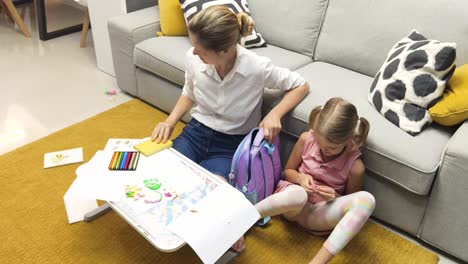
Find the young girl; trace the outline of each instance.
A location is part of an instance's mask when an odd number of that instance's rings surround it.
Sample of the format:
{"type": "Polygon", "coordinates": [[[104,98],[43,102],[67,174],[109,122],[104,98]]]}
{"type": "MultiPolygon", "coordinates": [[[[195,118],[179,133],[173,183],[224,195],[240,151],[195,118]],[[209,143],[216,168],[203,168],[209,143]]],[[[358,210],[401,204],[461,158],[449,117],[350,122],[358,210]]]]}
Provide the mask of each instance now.
{"type": "Polygon", "coordinates": [[[345,246],[363,226],[370,216],[375,206],[375,199],[369,192],[361,191],[365,168],[361,158],[360,148],[365,143],[369,129],[369,122],[364,118],[359,118],[355,106],[340,98],[332,98],[322,107],[317,107],[310,113],[309,124],[311,130],[303,133],[296,144],[286,165],[284,173],[285,181],[280,181],[274,194],[256,205],[262,217],[271,216],[282,214],[285,218],[298,224],[313,233],[318,235],[331,234],[310,263],[326,263],[335,255],[342,250],[345,246]]]}

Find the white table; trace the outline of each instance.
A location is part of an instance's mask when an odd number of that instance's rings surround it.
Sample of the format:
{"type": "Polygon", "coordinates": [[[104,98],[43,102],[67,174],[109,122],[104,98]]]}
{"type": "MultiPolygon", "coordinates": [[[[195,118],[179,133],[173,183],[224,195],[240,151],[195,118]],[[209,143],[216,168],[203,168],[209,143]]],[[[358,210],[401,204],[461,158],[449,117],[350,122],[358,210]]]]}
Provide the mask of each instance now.
{"type": "MultiPolygon", "coordinates": [[[[85,221],[89,222],[106,212],[112,209],[116,212],[125,220],[139,233],[155,247],[159,250],[165,252],[172,252],[178,250],[187,243],[181,239],[167,230],[163,220],[159,222],[153,220],[158,218],[159,210],[154,214],[150,210],[143,213],[136,213],[132,212],[130,207],[126,206],[124,199],[123,202],[108,202],[104,205],[93,211],[85,215],[85,221]]],[[[163,151],[170,152],[173,157],[192,174],[191,177],[200,177],[204,182],[203,186],[204,194],[196,197],[183,195],[174,200],[177,206],[187,204],[184,199],[196,202],[217,186],[225,184],[220,178],[214,175],[175,150],[171,148],[163,151]]],[[[183,210],[177,213],[182,214],[183,210]]],[[[138,173],[142,173],[141,169],[138,173]]],[[[136,172],[139,170],[139,166],[136,172]]],[[[171,219],[173,218],[171,214],[171,219]]]]}
{"type": "MultiPolygon", "coordinates": [[[[168,230],[168,226],[181,217],[185,217],[187,211],[213,191],[217,192],[216,195],[220,195],[220,189],[229,186],[227,182],[203,168],[175,150],[171,148],[147,158],[140,157],[136,171],[127,172],[123,171],[117,172],[112,172],[112,181],[116,184],[110,185],[109,179],[105,179],[105,185],[114,190],[118,187],[119,199],[114,194],[105,197],[115,197],[104,205],[85,215],[85,221],[89,222],[106,212],[112,209],[157,249],[164,252],[173,252],[184,246],[186,242],[182,239],[168,230]],[[166,194],[165,192],[176,193],[175,198],[163,198],[161,202],[142,207],[140,201],[126,197],[125,193],[120,194],[120,190],[127,184],[135,184],[140,185],[142,180],[148,176],[159,178],[162,183],[160,192],[166,194]]],[[[138,142],[131,142],[123,144],[119,143],[123,149],[115,148],[117,143],[106,144],[105,152],[100,152],[88,162],[89,167],[83,167],[80,173],[77,169],[78,177],[86,177],[90,175],[100,175],[104,177],[109,177],[108,162],[111,158],[114,151],[125,151],[128,146],[138,142]]],[[[227,263],[239,254],[229,250],[221,256],[206,255],[200,258],[210,259],[219,258],[215,264],[223,264],[227,263]]],[[[97,181],[98,185],[103,182],[97,181]]],[[[121,141],[115,138],[116,142],[121,141]]],[[[244,201],[249,204],[249,200],[244,201]]]]}

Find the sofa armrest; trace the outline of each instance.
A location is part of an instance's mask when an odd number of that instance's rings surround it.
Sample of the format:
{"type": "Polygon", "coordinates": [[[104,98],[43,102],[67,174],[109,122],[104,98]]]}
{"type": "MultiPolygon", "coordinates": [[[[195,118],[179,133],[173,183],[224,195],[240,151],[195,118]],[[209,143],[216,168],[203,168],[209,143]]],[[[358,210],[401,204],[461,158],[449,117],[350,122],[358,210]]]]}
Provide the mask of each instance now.
{"type": "Polygon", "coordinates": [[[423,223],[420,235],[422,239],[468,262],[468,251],[465,250],[468,243],[468,205],[467,201],[468,195],[468,120],[455,132],[448,144],[444,159],[437,176],[430,196],[423,223]]]}
{"type": "MultiPolygon", "coordinates": [[[[461,169],[465,171],[468,170],[468,121],[465,121],[456,131],[450,140],[448,144],[447,150],[445,155],[458,161],[452,165],[462,165],[461,169]]],[[[446,162],[444,158],[444,163],[446,162]]],[[[449,158],[448,162],[451,160],[449,158]]]]}
{"type": "Polygon", "coordinates": [[[136,68],[134,64],[134,49],[135,45],[142,41],[156,36],[156,32],[160,30],[160,26],[159,9],[155,6],[154,6],[109,19],[108,23],[109,35],[115,73],[119,88],[133,95],[137,96],[138,94],[136,74],[135,72],[136,68]]]}

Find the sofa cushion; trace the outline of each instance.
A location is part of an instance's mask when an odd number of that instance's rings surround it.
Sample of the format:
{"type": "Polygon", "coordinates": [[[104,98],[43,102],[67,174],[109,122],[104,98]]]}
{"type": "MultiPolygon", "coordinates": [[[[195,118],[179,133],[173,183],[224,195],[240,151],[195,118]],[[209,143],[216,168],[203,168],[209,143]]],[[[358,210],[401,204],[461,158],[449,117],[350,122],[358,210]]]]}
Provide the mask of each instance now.
{"type": "Polygon", "coordinates": [[[281,48],[274,46],[269,44],[267,47],[263,47],[254,49],[251,50],[260,56],[264,56],[270,58],[275,65],[278,66],[290,69],[291,70],[295,70],[308,64],[312,62],[311,58],[302,54],[294,52],[281,48]]]}
{"type": "MultiPolygon", "coordinates": [[[[185,17],[186,21],[190,21],[190,19],[203,10],[212,6],[218,5],[222,5],[227,7],[236,14],[240,13],[244,13],[248,14],[251,20],[254,21],[250,15],[250,11],[248,5],[247,0],[179,0],[181,6],[185,17]]],[[[261,47],[266,45],[265,41],[262,37],[262,35],[258,33],[254,27],[253,31],[249,36],[241,37],[240,44],[247,48],[261,47]]]]}
{"type": "MultiPolygon", "coordinates": [[[[160,76],[180,85],[183,85],[185,80],[184,72],[185,62],[185,54],[191,47],[191,43],[187,37],[166,37],[162,36],[148,39],[136,45],[134,52],[135,54],[134,59],[137,66],[160,76]]],[[[270,44],[266,47],[251,49],[259,55],[269,57],[275,65],[287,68],[293,70],[303,66],[312,61],[310,58],[304,55],[276,47],[270,44]]]]}
{"type": "Polygon", "coordinates": [[[396,43],[390,51],[385,62],[375,77],[370,89],[368,100],[385,118],[411,135],[416,135],[429,124],[433,122],[427,110],[439,100],[443,93],[447,82],[455,70],[456,44],[427,39],[414,29],[409,35],[396,43]]]}
{"type": "Polygon", "coordinates": [[[328,0],[290,0],[286,1],[282,0],[250,0],[249,7],[256,24],[256,28],[261,32],[268,44],[271,44],[312,57],[322,22],[325,13],[328,0]]]}
{"type": "Polygon", "coordinates": [[[185,65],[185,55],[192,46],[188,37],[162,37],[154,37],[141,42],[135,46],[134,55],[135,64],[139,67],[151,72],[180,85],[183,85],[185,81],[184,71],[185,65]]]}
{"type": "Polygon", "coordinates": [[[467,16],[468,12],[468,1],[452,0],[441,1],[437,0],[396,0],[386,1],[364,0],[353,1],[347,0],[330,0],[315,52],[314,60],[327,62],[371,76],[375,75],[384,61],[388,51],[404,34],[415,28],[419,31],[424,33],[427,38],[457,43],[457,59],[459,64],[468,63],[468,40],[467,36],[468,22],[467,16]]]}
{"type": "MultiPolygon", "coordinates": [[[[389,122],[372,107],[367,101],[367,92],[373,80],[369,77],[331,64],[320,62],[314,62],[296,71],[307,80],[311,87],[310,92],[302,102],[283,119],[283,131],[297,136],[308,129],[308,120],[310,112],[315,106],[322,105],[331,97],[341,97],[352,103],[357,107],[359,115],[368,119],[370,123],[370,131],[364,151],[364,163],[368,169],[413,192],[425,196],[429,191],[435,175],[444,153],[444,149],[451,135],[448,129],[435,125],[431,125],[416,137],[411,136],[389,122]]],[[[264,98],[264,113],[270,109],[278,100],[278,92],[266,91],[264,98]]]]}

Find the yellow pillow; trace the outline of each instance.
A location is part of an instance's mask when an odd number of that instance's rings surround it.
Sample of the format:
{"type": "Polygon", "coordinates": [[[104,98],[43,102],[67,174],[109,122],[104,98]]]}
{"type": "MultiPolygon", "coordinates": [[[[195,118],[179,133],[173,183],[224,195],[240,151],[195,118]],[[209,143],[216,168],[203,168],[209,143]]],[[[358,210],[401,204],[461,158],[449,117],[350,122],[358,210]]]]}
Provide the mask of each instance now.
{"type": "Polygon", "coordinates": [[[448,83],[449,87],[447,87],[442,99],[429,109],[429,112],[433,120],[441,125],[450,126],[460,123],[468,119],[468,64],[466,64],[457,68],[448,83]]]}
{"type": "Polygon", "coordinates": [[[180,5],[178,0],[159,0],[158,3],[159,8],[160,20],[161,32],[157,32],[157,36],[187,36],[188,34],[183,12],[180,5]]]}

